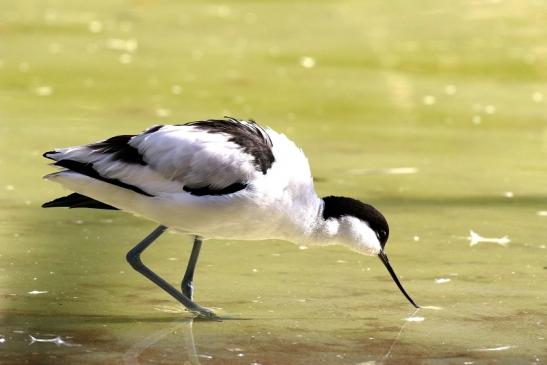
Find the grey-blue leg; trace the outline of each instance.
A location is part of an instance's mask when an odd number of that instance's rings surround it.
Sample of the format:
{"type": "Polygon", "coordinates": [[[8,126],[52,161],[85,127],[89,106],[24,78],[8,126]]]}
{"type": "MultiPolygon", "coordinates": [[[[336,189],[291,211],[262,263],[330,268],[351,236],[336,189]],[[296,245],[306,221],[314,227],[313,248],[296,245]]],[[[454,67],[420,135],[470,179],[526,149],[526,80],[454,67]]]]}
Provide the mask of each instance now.
{"type": "Polygon", "coordinates": [[[186,307],[190,311],[201,317],[208,318],[217,318],[214,312],[195,303],[187,296],[178,291],[172,286],[148,268],[142,261],[140,257],[141,253],[162,234],[164,233],[167,227],[160,225],[151,233],[127,253],[126,259],[134,269],[146,277],[161,288],[186,307]]]}
{"type": "Polygon", "coordinates": [[[193,293],[194,289],[193,282],[193,278],[197,262],[202,244],[202,240],[200,236],[195,236],[193,246],[191,253],[185,273],[181,285],[181,290],[184,295],[192,300],[193,300],[193,293]]]}

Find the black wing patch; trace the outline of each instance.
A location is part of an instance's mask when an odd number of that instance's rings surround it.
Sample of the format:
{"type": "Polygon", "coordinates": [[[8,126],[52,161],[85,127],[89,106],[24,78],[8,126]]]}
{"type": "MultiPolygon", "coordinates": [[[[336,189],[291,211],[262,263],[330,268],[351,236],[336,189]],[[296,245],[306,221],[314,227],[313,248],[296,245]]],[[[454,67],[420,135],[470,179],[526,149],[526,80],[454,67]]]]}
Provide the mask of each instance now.
{"type": "Polygon", "coordinates": [[[231,194],[237,192],[246,188],[247,184],[237,182],[221,189],[215,189],[208,186],[203,187],[199,187],[193,188],[195,187],[183,186],[183,190],[193,195],[199,196],[214,195],[216,196],[221,195],[231,194]]]}
{"type": "Polygon", "coordinates": [[[116,179],[112,179],[101,176],[93,167],[93,163],[86,163],[70,160],[59,160],[53,164],[67,169],[90,177],[112,184],[120,187],[125,188],[144,195],[148,196],[152,196],[152,195],[135,186],[128,184],[116,179]]]}
{"type": "Polygon", "coordinates": [[[115,136],[103,141],[91,144],[86,146],[97,152],[111,155],[114,160],[121,161],[125,163],[134,164],[146,165],[146,163],[143,159],[143,157],[137,149],[129,144],[129,142],[134,135],[118,135],[120,136],[115,136]]]}
{"type": "Polygon", "coordinates": [[[46,203],[41,206],[44,208],[58,207],[79,208],[90,208],[97,209],[118,210],[118,208],[109,205],[104,203],[80,194],[76,193],[69,194],[70,195],[58,198],[46,203]]]}
{"type": "Polygon", "coordinates": [[[155,132],[161,129],[165,125],[156,125],[154,126],[149,128],[145,130],[142,134],[150,134],[155,132]]]}
{"type": "Polygon", "coordinates": [[[228,118],[221,120],[210,120],[191,122],[184,125],[193,126],[209,133],[222,133],[230,136],[229,141],[238,144],[242,148],[244,152],[252,156],[254,160],[255,167],[265,175],[267,170],[271,167],[275,160],[272,150],[272,144],[271,140],[265,131],[257,124],[253,120],[244,123],[234,118],[228,118]]]}

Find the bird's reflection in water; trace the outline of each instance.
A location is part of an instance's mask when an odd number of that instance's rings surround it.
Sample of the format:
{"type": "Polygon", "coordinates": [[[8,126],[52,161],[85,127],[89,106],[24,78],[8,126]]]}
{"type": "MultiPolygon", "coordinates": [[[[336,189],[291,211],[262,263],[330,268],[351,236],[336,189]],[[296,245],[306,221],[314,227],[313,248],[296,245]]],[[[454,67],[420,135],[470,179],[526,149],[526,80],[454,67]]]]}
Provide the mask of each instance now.
{"type": "Polygon", "coordinates": [[[193,335],[193,326],[194,318],[181,319],[183,320],[174,325],[153,333],[134,344],[129,350],[124,353],[123,357],[125,365],[140,365],[139,358],[145,351],[159,342],[166,337],[173,333],[182,334],[184,341],[183,345],[185,350],[184,359],[182,359],[184,365],[196,365],[200,364],[193,335]]]}

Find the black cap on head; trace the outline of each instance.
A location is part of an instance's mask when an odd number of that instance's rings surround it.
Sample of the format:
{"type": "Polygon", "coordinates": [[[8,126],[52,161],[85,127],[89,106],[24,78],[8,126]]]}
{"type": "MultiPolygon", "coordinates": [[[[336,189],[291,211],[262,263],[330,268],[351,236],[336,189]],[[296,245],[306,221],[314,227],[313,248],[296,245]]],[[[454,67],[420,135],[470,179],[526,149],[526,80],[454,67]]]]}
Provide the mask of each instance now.
{"type": "Polygon", "coordinates": [[[367,223],[371,229],[375,232],[383,249],[389,237],[389,226],[384,216],[376,209],[372,206],[351,198],[334,196],[323,197],[324,204],[323,217],[324,219],[333,218],[339,218],[343,216],[353,216],[367,223]]]}
{"type": "Polygon", "coordinates": [[[385,245],[389,236],[389,227],[385,218],[379,211],[372,206],[351,198],[331,196],[323,198],[324,204],[323,219],[334,218],[339,218],[343,216],[353,216],[367,223],[372,230],[376,233],[382,249],[378,256],[390,274],[393,280],[403,294],[415,308],[420,308],[408,294],[403,287],[395,273],[384,250],[385,245]]]}

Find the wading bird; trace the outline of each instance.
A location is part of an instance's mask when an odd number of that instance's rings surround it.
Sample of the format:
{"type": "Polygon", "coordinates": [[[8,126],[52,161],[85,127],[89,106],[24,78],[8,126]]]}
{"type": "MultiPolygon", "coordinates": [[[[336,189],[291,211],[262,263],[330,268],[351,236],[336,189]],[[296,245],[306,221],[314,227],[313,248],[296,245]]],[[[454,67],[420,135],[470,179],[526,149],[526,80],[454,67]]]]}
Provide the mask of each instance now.
{"type": "Polygon", "coordinates": [[[389,227],[383,215],[371,205],[346,197],[330,196],[321,198],[316,194],[307,158],[297,146],[285,136],[268,128],[263,128],[251,120],[247,121],[227,118],[219,120],[205,120],[176,125],[156,125],[137,135],[121,135],[87,145],[57,149],[43,154],[61,171],[47,175],[46,179],[59,183],[75,193],[45,203],[43,207],[118,209],[138,214],[161,224],[154,231],[127,253],[127,260],[132,267],[167,292],[190,311],[201,317],[217,318],[213,311],[193,302],[193,277],[203,239],[226,239],[249,240],[279,239],[307,245],[343,245],[362,254],[378,256],[401,291],[413,306],[418,307],[401,285],[389,262],[384,250],[389,234],[389,227]],[[183,277],[180,292],[142,263],[139,255],[168,228],[193,235],[194,242],[187,268],[183,277]]]}

